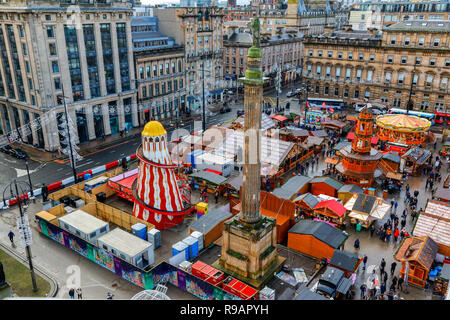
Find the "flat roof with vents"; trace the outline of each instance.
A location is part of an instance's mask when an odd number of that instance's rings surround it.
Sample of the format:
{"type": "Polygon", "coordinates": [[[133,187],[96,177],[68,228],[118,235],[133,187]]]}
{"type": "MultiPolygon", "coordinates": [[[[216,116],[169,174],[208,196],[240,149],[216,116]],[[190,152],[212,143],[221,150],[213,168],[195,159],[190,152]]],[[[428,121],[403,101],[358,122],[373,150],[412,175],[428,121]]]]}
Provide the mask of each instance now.
{"type": "Polygon", "coordinates": [[[149,248],[152,244],[130,233],[117,228],[113,230],[98,238],[97,240],[102,242],[107,245],[131,257],[133,257],[140,253],[149,248]]]}
{"type": "Polygon", "coordinates": [[[103,227],[108,225],[108,223],[89,214],[81,210],[77,210],[59,218],[58,220],[65,223],[86,234],[89,234],[103,227]]]}

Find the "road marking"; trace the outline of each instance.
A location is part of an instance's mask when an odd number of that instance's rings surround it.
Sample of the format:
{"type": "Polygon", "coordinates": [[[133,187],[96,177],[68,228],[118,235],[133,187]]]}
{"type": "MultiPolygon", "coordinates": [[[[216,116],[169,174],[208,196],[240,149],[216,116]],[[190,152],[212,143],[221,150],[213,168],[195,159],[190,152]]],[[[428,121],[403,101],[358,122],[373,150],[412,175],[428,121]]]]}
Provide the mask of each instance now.
{"type": "Polygon", "coordinates": [[[80,167],[81,167],[92,164],[94,161],[92,160],[93,161],[89,161],[84,164],[77,166],[80,167]]]}
{"type": "Polygon", "coordinates": [[[64,169],[65,168],[61,168],[57,169],[57,171],[60,171],[64,169]]]}

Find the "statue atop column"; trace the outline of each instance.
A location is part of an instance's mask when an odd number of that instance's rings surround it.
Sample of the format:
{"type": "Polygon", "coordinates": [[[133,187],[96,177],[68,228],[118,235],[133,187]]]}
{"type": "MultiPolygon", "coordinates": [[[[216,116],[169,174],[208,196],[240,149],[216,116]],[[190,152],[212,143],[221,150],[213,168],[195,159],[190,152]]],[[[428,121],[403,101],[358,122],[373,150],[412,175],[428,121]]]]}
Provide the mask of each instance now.
{"type": "Polygon", "coordinates": [[[250,25],[251,31],[252,29],[253,46],[257,48],[260,48],[260,22],[259,18],[256,18],[251,21],[250,25]]]}

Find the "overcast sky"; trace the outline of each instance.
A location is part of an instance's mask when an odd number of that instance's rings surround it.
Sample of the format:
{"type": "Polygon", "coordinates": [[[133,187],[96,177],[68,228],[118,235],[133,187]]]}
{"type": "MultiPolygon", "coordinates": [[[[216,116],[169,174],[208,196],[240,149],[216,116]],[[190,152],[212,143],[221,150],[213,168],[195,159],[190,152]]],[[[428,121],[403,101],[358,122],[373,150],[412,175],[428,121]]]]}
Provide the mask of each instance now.
{"type": "MultiPolygon", "coordinates": [[[[146,5],[159,4],[175,3],[179,3],[181,1],[177,0],[141,0],[141,3],[146,5]]],[[[250,0],[237,0],[237,4],[240,5],[249,4],[250,0]]]]}

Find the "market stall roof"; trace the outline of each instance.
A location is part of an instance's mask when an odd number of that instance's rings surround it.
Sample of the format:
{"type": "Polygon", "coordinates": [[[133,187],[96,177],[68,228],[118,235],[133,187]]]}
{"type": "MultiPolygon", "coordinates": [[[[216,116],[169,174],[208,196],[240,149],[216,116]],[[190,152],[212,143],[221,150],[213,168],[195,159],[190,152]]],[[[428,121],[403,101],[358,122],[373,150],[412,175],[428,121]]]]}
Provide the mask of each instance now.
{"type": "Polygon", "coordinates": [[[352,280],[349,278],[343,278],[339,284],[336,290],[338,292],[345,295],[349,290],[352,285],[352,280]]]}
{"type": "Polygon", "coordinates": [[[448,281],[450,281],[450,264],[446,263],[444,263],[441,271],[439,277],[448,281]]]}
{"type": "Polygon", "coordinates": [[[205,234],[212,230],[217,224],[228,219],[233,216],[230,212],[228,212],[221,210],[211,210],[206,214],[205,214],[198,219],[193,222],[189,227],[190,229],[201,232],[205,234]]]}
{"type": "MultiPolygon", "coordinates": [[[[294,146],[294,143],[285,141],[278,139],[263,136],[262,135],[260,145],[261,172],[265,175],[265,168],[272,166],[279,167],[285,159],[294,146]]],[[[217,152],[222,152],[238,156],[238,160],[243,155],[244,137],[243,131],[237,130],[228,130],[223,140],[216,149],[217,152]]]]}
{"type": "MultiPolygon", "coordinates": [[[[268,116],[264,113],[262,113],[261,116],[261,129],[264,130],[268,130],[272,128],[275,128],[276,126],[275,122],[268,116]]],[[[243,116],[241,116],[234,121],[237,123],[238,123],[243,127],[244,125],[245,115],[243,116]]]]}
{"type": "Polygon", "coordinates": [[[224,183],[227,179],[223,177],[224,176],[212,172],[206,171],[199,171],[188,175],[192,178],[193,178],[206,181],[216,185],[220,185],[224,183]]]}
{"type": "Polygon", "coordinates": [[[448,188],[439,187],[434,194],[434,198],[437,198],[443,201],[450,201],[450,189],[448,188]]]}
{"type": "Polygon", "coordinates": [[[401,158],[397,152],[388,152],[383,154],[382,159],[384,159],[392,162],[399,163],[400,163],[401,158]]]}
{"type": "Polygon", "coordinates": [[[342,129],[345,127],[346,123],[343,122],[338,120],[327,120],[323,122],[322,121],[322,126],[327,127],[333,127],[337,128],[342,129]]]}
{"type": "Polygon", "coordinates": [[[360,261],[358,256],[354,253],[343,250],[335,250],[329,264],[347,271],[353,272],[356,268],[358,264],[359,260],[360,261]]]}
{"type": "Polygon", "coordinates": [[[380,127],[400,131],[407,131],[405,132],[414,131],[428,131],[431,125],[431,122],[423,118],[411,115],[401,114],[384,114],[386,115],[381,115],[376,118],[376,123],[378,127],[380,127]]]}
{"type": "Polygon", "coordinates": [[[351,145],[351,142],[345,141],[341,141],[343,142],[339,142],[337,145],[336,144],[333,148],[334,151],[338,151],[349,145],[351,145]]]}
{"type": "Polygon", "coordinates": [[[364,190],[359,186],[355,184],[344,184],[338,191],[338,193],[344,192],[351,193],[363,193],[364,190]]]}
{"type": "Polygon", "coordinates": [[[239,191],[241,187],[243,182],[242,179],[242,174],[238,176],[233,178],[230,178],[226,183],[235,189],[235,190],[239,191]]]}
{"type": "Polygon", "coordinates": [[[301,195],[292,201],[297,202],[303,200],[311,209],[313,208],[320,202],[318,198],[312,194],[310,193],[306,193],[302,195],[301,195]]]}
{"type": "Polygon", "coordinates": [[[325,183],[337,190],[339,190],[343,185],[343,184],[336,180],[332,178],[328,177],[316,177],[309,182],[312,183],[325,183]]]}
{"type": "Polygon", "coordinates": [[[308,130],[296,128],[297,129],[287,130],[287,132],[290,132],[293,136],[298,137],[305,137],[309,136],[309,134],[308,130]]]}
{"type": "MultiPolygon", "coordinates": [[[[346,138],[351,141],[355,138],[355,133],[353,132],[349,132],[346,138]]],[[[379,140],[379,138],[375,136],[372,136],[371,139],[371,144],[377,144],[379,140]]]]}
{"type": "Polygon", "coordinates": [[[319,146],[323,143],[324,139],[320,137],[312,136],[308,136],[305,140],[301,145],[302,146],[306,148],[308,148],[311,146],[319,146]]]}
{"type": "Polygon", "coordinates": [[[390,209],[390,205],[384,202],[383,199],[365,194],[356,194],[347,201],[344,206],[346,209],[351,211],[349,217],[364,221],[370,218],[371,219],[382,220],[390,209]]]}
{"type": "Polygon", "coordinates": [[[280,115],[273,115],[269,117],[276,120],[277,120],[281,122],[285,121],[286,119],[287,121],[287,117],[280,115]]]}
{"type": "Polygon", "coordinates": [[[393,172],[389,171],[388,173],[387,171],[386,178],[391,179],[396,179],[394,180],[402,181],[403,175],[400,173],[393,172]]]}
{"type": "Polygon", "coordinates": [[[335,200],[331,199],[332,200],[327,200],[319,202],[314,208],[314,210],[322,208],[326,208],[332,211],[338,215],[340,217],[344,216],[347,210],[342,204],[335,200]]]}
{"type": "Polygon", "coordinates": [[[324,130],[317,130],[313,131],[309,131],[310,135],[311,135],[315,137],[319,137],[324,138],[328,137],[328,133],[324,130]]]}
{"type": "Polygon", "coordinates": [[[446,203],[440,201],[432,200],[428,200],[428,202],[424,212],[419,215],[412,233],[415,236],[430,236],[436,242],[450,247],[450,205],[446,203]]]}
{"type": "Polygon", "coordinates": [[[305,220],[301,220],[289,230],[289,233],[294,233],[299,234],[310,235],[332,247],[336,249],[342,245],[345,242],[349,235],[346,233],[330,225],[323,221],[305,220]]]}
{"type": "Polygon", "coordinates": [[[439,245],[428,236],[419,237],[415,236],[406,238],[403,243],[398,250],[395,255],[395,259],[399,261],[416,261],[429,270],[431,267],[434,261],[439,248],[439,245]]]}
{"type": "Polygon", "coordinates": [[[402,158],[410,158],[410,159],[418,164],[422,164],[425,163],[432,154],[430,150],[424,149],[418,146],[413,146],[404,154],[403,154],[402,158]]]}
{"type": "Polygon", "coordinates": [[[303,287],[299,289],[298,294],[294,299],[295,300],[330,300],[325,297],[317,293],[312,291],[308,288],[307,287],[303,287]]]}
{"type": "Polygon", "coordinates": [[[296,175],[296,176],[291,177],[288,181],[281,186],[281,187],[274,189],[272,193],[279,198],[288,199],[286,200],[291,200],[292,197],[297,196],[298,193],[300,189],[301,189],[312,180],[312,178],[305,176],[300,175],[296,175]]]}
{"type": "Polygon", "coordinates": [[[325,159],[325,163],[333,165],[337,165],[335,164],[339,163],[339,159],[337,158],[332,158],[328,157],[325,159]]]}
{"type": "Polygon", "coordinates": [[[344,276],[344,271],[341,270],[328,265],[326,270],[322,276],[321,276],[320,280],[324,280],[332,284],[337,287],[339,284],[339,283],[344,276]]]}

